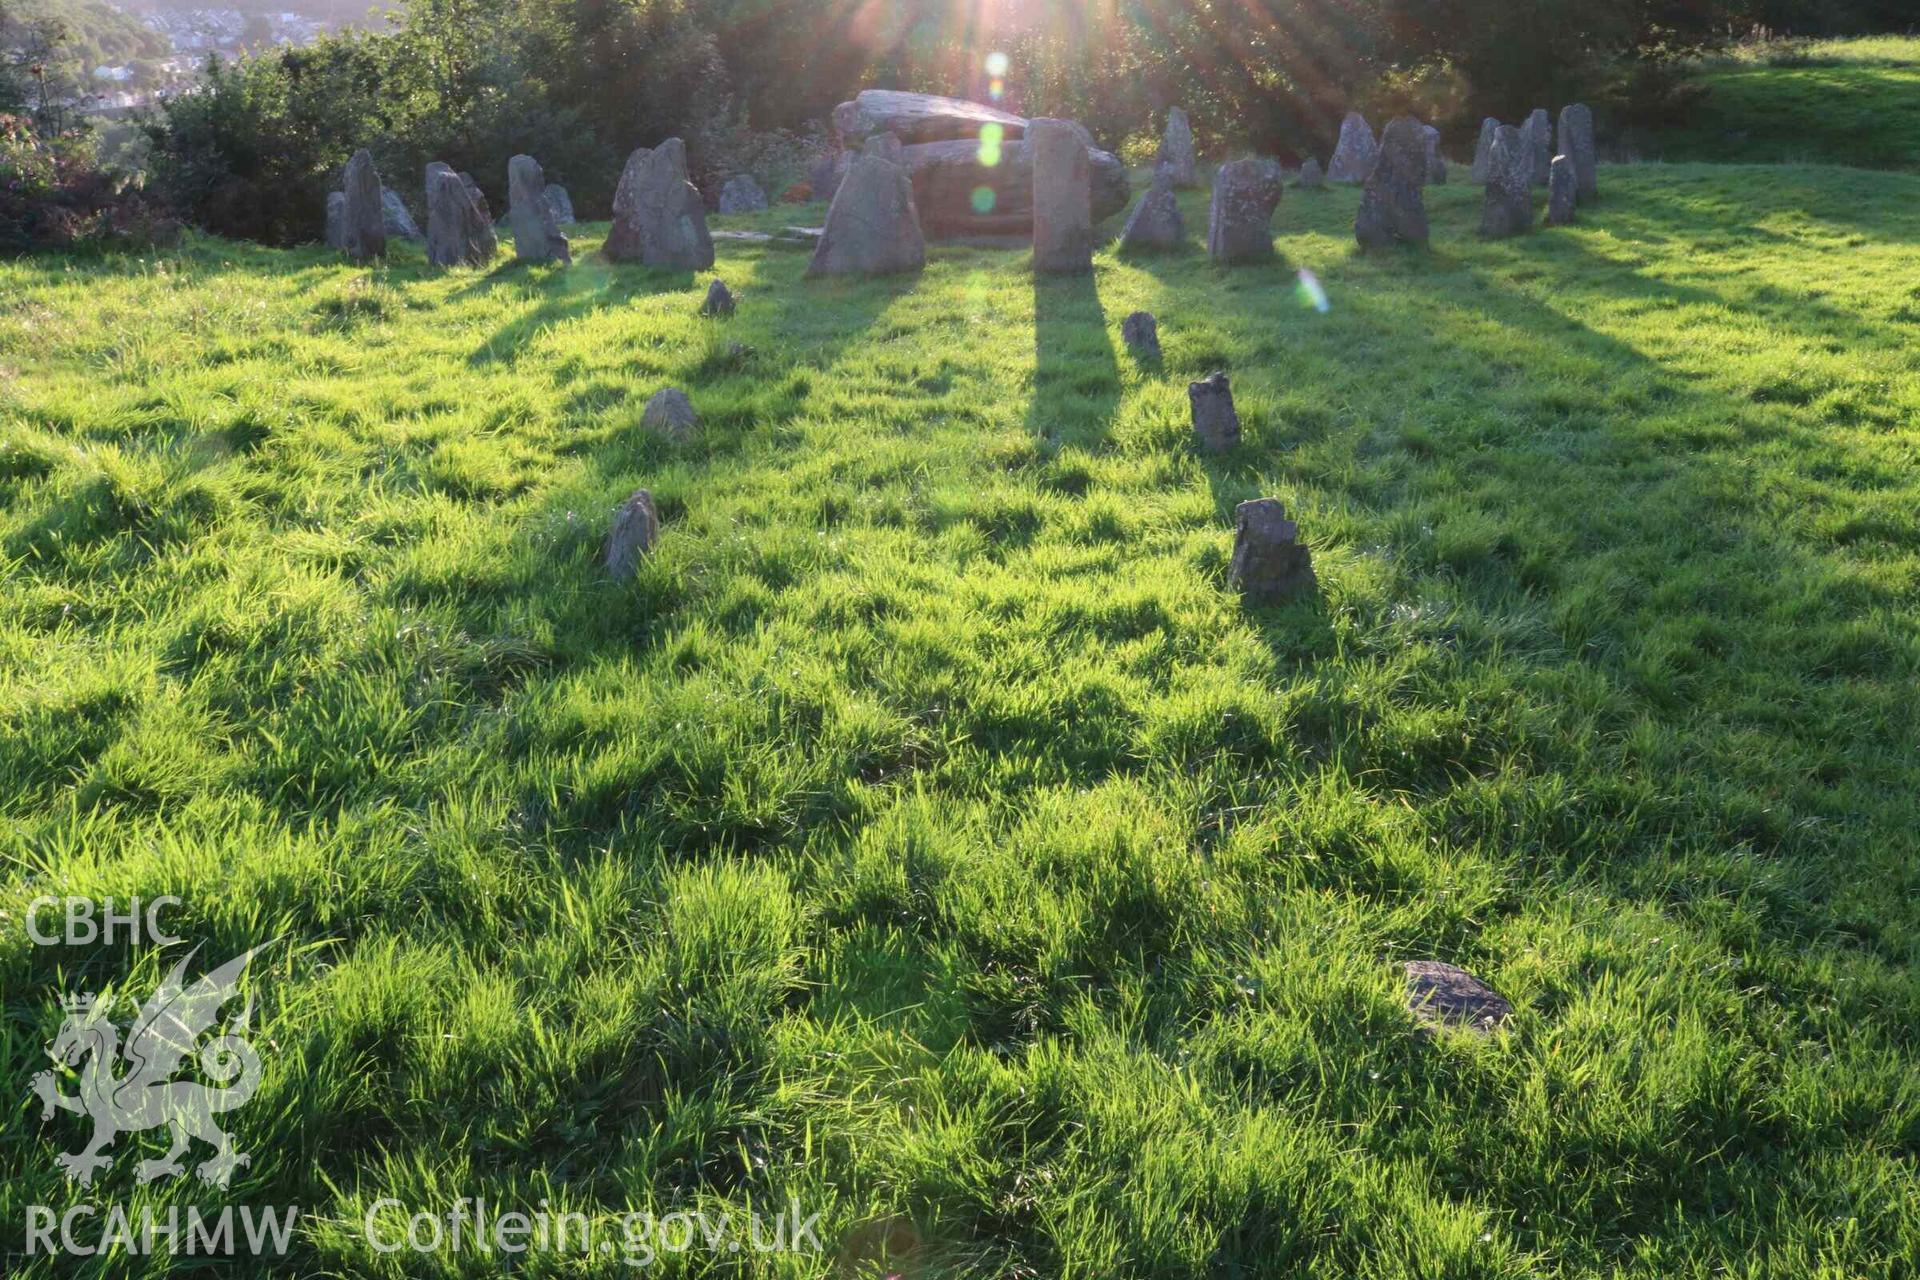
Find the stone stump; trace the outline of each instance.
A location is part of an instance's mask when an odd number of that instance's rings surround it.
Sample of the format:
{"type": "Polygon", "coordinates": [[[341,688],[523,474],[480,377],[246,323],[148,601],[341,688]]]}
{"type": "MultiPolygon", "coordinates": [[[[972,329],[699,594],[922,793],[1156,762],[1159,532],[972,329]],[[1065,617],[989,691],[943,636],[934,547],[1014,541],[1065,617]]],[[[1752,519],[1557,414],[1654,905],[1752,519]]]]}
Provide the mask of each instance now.
{"type": "Polygon", "coordinates": [[[1193,434],[1197,445],[1205,452],[1216,454],[1226,453],[1240,442],[1241,425],[1234,405],[1229,376],[1223,371],[1216,371],[1205,378],[1188,384],[1193,434]]]}
{"type": "Polygon", "coordinates": [[[387,240],[382,184],[370,153],[362,149],[356,151],[346,166],[344,183],[343,250],[349,258],[358,261],[371,260],[384,254],[387,240]]]}
{"type": "Polygon", "coordinates": [[[1577,203],[1577,180],[1573,166],[1567,156],[1555,156],[1550,165],[1548,207],[1546,221],[1549,226],[1568,225],[1575,221],[1575,210],[1577,203]]]}
{"type": "Polygon", "coordinates": [[[546,183],[540,165],[530,156],[522,154],[510,158],[508,169],[509,201],[508,220],[514,236],[516,260],[523,262],[556,261],[571,264],[570,245],[559,227],[546,196],[546,183]]]}
{"type": "Polygon", "coordinates": [[[718,213],[731,214],[762,211],[768,208],[768,201],[764,192],[750,175],[738,174],[728,179],[722,188],[718,202],[718,213]]]}
{"type": "Polygon", "coordinates": [[[1161,356],[1156,319],[1152,313],[1145,311],[1135,311],[1123,319],[1121,332],[1124,343],[1135,360],[1144,363],[1157,362],[1161,356]]]}
{"type": "Polygon", "coordinates": [[[1166,170],[1174,187],[1189,188],[1197,186],[1197,164],[1193,137],[1188,118],[1183,109],[1177,106],[1169,108],[1164,134],[1156,160],[1155,171],[1166,170]]]}
{"type": "Polygon", "coordinates": [[[656,148],[640,148],[632,152],[624,168],[614,197],[613,222],[604,247],[605,257],[614,262],[638,262],[648,266],[704,271],[714,264],[713,246],[700,193],[687,178],[684,143],[678,138],[668,138],[656,148]]]}
{"type": "Polygon", "coordinates": [[[1373,166],[1378,149],[1371,127],[1359,112],[1349,112],[1343,119],[1336,148],[1327,168],[1327,179],[1333,183],[1359,184],[1365,181],[1373,166]]]}
{"type": "Polygon", "coordinates": [[[1402,243],[1424,246],[1428,243],[1428,225],[1422,192],[1426,171],[1426,145],[1420,122],[1405,116],[1392,120],[1383,131],[1378,157],[1366,183],[1353,228],[1356,240],[1363,249],[1379,249],[1402,243]]]}
{"type": "Polygon", "coordinates": [[[685,392],[678,387],[668,387],[654,394],[644,406],[641,423],[643,429],[673,441],[683,441],[690,438],[699,425],[699,418],[685,392]]]}
{"type": "Polygon", "coordinates": [[[1528,232],[1533,226],[1532,185],[1532,155],[1520,129],[1502,124],[1497,129],[1487,167],[1488,175],[1484,190],[1480,235],[1490,238],[1504,238],[1528,232]]]}
{"type": "Polygon", "coordinates": [[[1557,136],[1558,153],[1567,158],[1574,170],[1576,203],[1589,203],[1597,198],[1597,160],[1591,111],[1585,104],[1573,103],[1563,108],[1558,119],[1557,136]]]}
{"type": "Polygon", "coordinates": [[[1157,172],[1149,189],[1143,196],[1125,223],[1119,239],[1119,248],[1123,251],[1159,251],[1180,248],[1185,236],[1184,218],[1174,193],[1171,172],[1162,170],[1157,172]]]}
{"type": "Polygon", "coordinates": [[[1209,256],[1217,263],[1228,264],[1265,261],[1273,256],[1271,218],[1284,193],[1284,174],[1277,162],[1267,158],[1252,158],[1227,162],[1215,170],[1209,213],[1207,243],[1209,256]]]}
{"type": "Polygon", "coordinates": [[[617,580],[631,577],[640,562],[651,550],[658,537],[659,521],[653,498],[649,490],[642,488],[634,491],[615,512],[602,547],[601,559],[604,570],[617,580]]]}
{"type": "Polygon", "coordinates": [[[1237,527],[1228,578],[1247,603],[1257,605],[1273,604],[1315,590],[1317,584],[1308,547],[1299,541],[1296,523],[1287,518],[1283,504],[1277,498],[1263,498],[1240,503],[1236,508],[1237,527]]]}
{"type": "Polygon", "coordinates": [[[735,298],[723,280],[716,278],[711,283],[700,309],[700,315],[708,317],[726,317],[734,314],[736,307],[735,298]]]}

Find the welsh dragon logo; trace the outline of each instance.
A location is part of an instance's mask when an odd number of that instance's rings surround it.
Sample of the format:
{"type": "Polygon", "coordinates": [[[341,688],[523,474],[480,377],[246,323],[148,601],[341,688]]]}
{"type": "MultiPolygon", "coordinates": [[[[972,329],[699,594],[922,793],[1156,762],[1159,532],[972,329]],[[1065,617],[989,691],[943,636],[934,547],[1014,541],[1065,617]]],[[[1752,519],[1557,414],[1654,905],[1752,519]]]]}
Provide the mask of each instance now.
{"type": "Polygon", "coordinates": [[[80,1071],[77,1095],[60,1094],[54,1071],[41,1071],[31,1083],[43,1106],[42,1121],[51,1119],[56,1108],[88,1116],[94,1124],[92,1137],[81,1151],[57,1157],[69,1179],[85,1187],[112,1158],[102,1153],[119,1135],[166,1126],[171,1132],[171,1147],[163,1158],[142,1160],[135,1171],[140,1184],[181,1173],[191,1138],[213,1146],[214,1154],[194,1170],[202,1181],[225,1189],[235,1169],[250,1163],[213,1118],[243,1105],[253,1096],[262,1075],[259,1057],[244,1035],[251,1021],[252,998],[218,1035],[197,1049],[198,1065],[211,1084],[172,1081],[227,1002],[237,997],[239,981],[252,957],[265,947],[256,947],[187,985],[185,973],[194,952],[182,959],[140,1010],[121,1045],[119,1029],[111,1019],[112,1003],[89,994],[62,998],[68,1014],[48,1053],[56,1063],[80,1071]]]}

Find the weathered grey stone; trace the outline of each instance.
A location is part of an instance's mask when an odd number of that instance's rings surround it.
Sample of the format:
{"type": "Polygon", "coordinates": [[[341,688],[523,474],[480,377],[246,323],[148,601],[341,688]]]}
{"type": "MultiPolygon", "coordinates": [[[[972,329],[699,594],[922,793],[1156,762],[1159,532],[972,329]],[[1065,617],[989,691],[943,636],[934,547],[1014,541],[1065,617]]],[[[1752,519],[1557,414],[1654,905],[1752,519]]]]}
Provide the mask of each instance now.
{"type": "Polygon", "coordinates": [[[1152,313],[1143,310],[1133,312],[1123,319],[1121,330],[1123,342],[1136,360],[1144,362],[1158,361],[1161,355],[1156,319],[1152,313]]]}
{"type": "Polygon", "coordinates": [[[1425,181],[1430,185],[1444,185],[1447,180],[1447,167],[1439,151],[1441,137],[1440,132],[1435,126],[1423,125],[1423,131],[1425,146],[1425,181]]]}
{"type": "Polygon", "coordinates": [[[986,105],[929,94],[887,90],[864,90],[850,103],[843,103],[834,110],[833,126],[843,145],[855,145],[875,133],[892,132],[907,144],[979,138],[986,125],[998,126],[1003,141],[1023,137],[1029,123],[1026,119],[986,105]]]}
{"type": "Polygon", "coordinates": [[[568,240],[560,230],[546,197],[546,185],[541,167],[533,157],[522,154],[511,157],[508,167],[509,207],[508,219],[514,236],[516,260],[523,262],[572,261],[568,240]]]}
{"type": "Polygon", "coordinates": [[[1084,274],[1092,270],[1090,167],[1088,149],[1079,133],[1065,121],[1041,118],[1030,121],[1028,139],[1032,145],[1034,173],[1033,269],[1040,273],[1084,274]]]}
{"type": "Polygon", "coordinates": [[[1390,121],[1383,132],[1379,152],[1364,189],[1353,227],[1356,240],[1364,249],[1378,249],[1401,243],[1427,245],[1428,225],[1422,191],[1426,171],[1425,142],[1420,123],[1411,117],[1402,116],[1390,121]]]}
{"type": "MultiPolygon", "coordinates": [[[[904,146],[902,155],[914,188],[916,205],[927,234],[941,236],[1008,235],[1024,238],[1031,236],[1033,200],[1032,142],[1026,138],[1000,145],[998,164],[983,166],[978,141],[948,141],[904,146]]],[[[1089,149],[1091,217],[1095,225],[1126,208],[1130,198],[1130,182],[1124,165],[1107,151],[1089,149]]]]}
{"type": "Polygon", "coordinates": [[[346,246],[346,195],[338,191],[327,194],[324,238],[327,248],[341,252],[346,246]]]}
{"type": "Polygon", "coordinates": [[[423,238],[419,227],[412,217],[401,198],[393,189],[382,187],[382,200],[383,228],[388,239],[399,239],[418,240],[423,238]]]}
{"type": "Polygon", "coordinates": [[[806,273],[809,277],[845,274],[871,276],[917,272],[925,266],[925,244],[916,210],[912,183],[902,165],[877,155],[862,154],[853,161],[828,211],[825,226],[806,273]]]}
{"type": "Polygon", "coordinates": [[[1197,186],[1197,165],[1193,135],[1187,115],[1182,108],[1175,106],[1169,108],[1165,130],[1156,161],[1156,171],[1163,169],[1167,171],[1174,187],[1189,188],[1197,186]]]}
{"type": "Polygon", "coordinates": [[[1157,251],[1179,248],[1185,239],[1184,218],[1173,190],[1173,183],[1169,172],[1162,170],[1156,173],[1151,186],[1128,217],[1119,239],[1119,248],[1124,251],[1157,251]]]}
{"type": "Polygon", "coordinates": [[[1207,244],[1209,256],[1217,263],[1227,264],[1262,261],[1272,256],[1271,217],[1284,192],[1284,175],[1277,161],[1264,157],[1231,161],[1216,168],[1209,211],[1207,244]]]}
{"type": "Polygon", "coordinates": [[[903,144],[898,135],[888,131],[871,135],[862,143],[861,154],[884,159],[896,164],[904,164],[903,144]]]}
{"type": "Polygon", "coordinates": [[[429,264],[446,267],[461,265],[479,267],[491,263],[497,252],[497,239],[493,228],[474,201],[468,188],[457,173],[443,163],[435,162],[427,167],[427,205],[428,209],[427,256],[429,264]]]}
{"type": "Polygon", "coordinates": [[[670,386],[654,394],[644,407],[641,424],[643,429],[676,441],[684,441],[699,427],[699,418],[684,391],[670,386]]]}
{"type": "Polygon", "coordinates": [[[1548,179],[1549,167],[1553,152],[1550,122],[1545,108],[1535,108],[1520,128],[1527,143],[1531,160],[1531,180],[1534,185],[1545,185],[1548,179]]]}
{"type": "Polygon", "coordinates": [[[1532,156],[1527,142],[1518,128],[1501,124],[1497,129],[1488,160],[1480,230],[1481,235],[1491,238],[1503,238],[1521,234],[1532,229],[1534,214],[1532,202],[1532,156]]]}
{"type": "Polygon", "coordinates": [[[1295,185],[1297,189],[1324,190],[1326,183],[1325,175],[1317,159],[1310,156],[1303,162],[1295,185]]]}
{"type": "Polygon", "coordinates": [[[1411,961],[1404,964],[1407,981],[1406,1001],[1409,1010],[1425,1031],[1449,1027],[1466,1029],[1487,1036],[1505,1023],[1514,1012],[1511,1003],[1468,971],[1453,965],[1435,961],[1411,961]]]}
{"type": "Polygon", "coordinates": [[[465,171],[459,171],[458,176],[468,191],[469,196],[480,213],[492,224],[493,218],[488,201],[484,193],[470,173],[465,171]]]}
{"type": "Polygon", "coordinates": [[[722,214],[734,214],[767,210],[768,202],[766,195],[750,175],[736,174],[723,185],[718,202],[718,211],[722,214]]]}
{"type": "Polygon", "coordinates": [[[1224,371],[1218,371],[1188,385],[1193,432],[1197,445],[1206,452],[1218,454],[1227,452],[1240,442],[1241,425],[1234,406],[1229,377],[1224,371]]]}
{"type": "Polygon", "coordinates": [[[370,153],[363,149],[356,151],[346,166],[343,185],[344,193],[343,250],[350,259],[363,262],[383,255],[386,248],[385,218],[381,182],[370,153]]]}
{"type": "Polygon", "coordinates": [[[617,579],[630,578],[640,562],[651,550],[658,537],[659,520],[650,490],[636,489],[615,512],[603,544],[601,558],[604,570],[617,579]]]}
{"type": "Polygon", "coordinates": [[[654,149],[636,148],[626,163],[614,199],[613,222],[604,249],[606,257],[615,262],[636,261],[651,266],[696,270],[710,269],[714,260],[712,241],[706,222],[704,205],[697,189],[687,179],[684,143],[671,137],[654,149]]]}
{"type": "Polygon", "coordinates": [[[1471,171],[1471,178],[1474,184],[1484,184],[1489,178],[1489,161],[1496,131],[1500,126],[1497,119],[1489,117],[1483,119],[1475,150],[1471,171]]]}
{"type": "Polygon", "coordinates": [[[1327,170],[1327,179],[1333,182],[1355,184],[1364,182],[1372,169],[1378,149],[1371,127],[1359,112],[1349,112],[1343,119],[1337,145],[1327,170]]]}
{"type": "Polygon", "coordinates": [[[700,315],[711,317],[723,317],[733,315],[736,307],[735,298],[724,281],[716,277],[711,283],[701,307],[700,315]]]}
{"type": "Polygon", "coordinates": [[[1309,548],[1298,540],[1297,525],[1287,517],[1283,504],[1277,498],[1263,498],[1240,503],[1236,508],[1236,536],[1229,568],[1229,580],[1247,603],[1258,605],[1277,603],[1317,588],[1309,548]]]}
{"type": "Polygon", "coordinates": [[[1558,120],[1557,143],[1559,154],[1566,157],[1573,169],[1577,203],[1587,203],[1597,198],[1597,160],[1591,111],[1585,104],[1575,103],[1563,107],[1558,120]]]}
{"type": "Polygon", "coordinates": [[[559,184],[548,182],[545,188],[545,193],[549,207],[557,224],[562,227],[574,225],[577,220],[570,196],[565,187],[559,184]]]}
{"type": "Polygon", "coordinates": [[[1575,221],[1575,210],[1577,203],[1577,177],[1574,167],[1566,155],[1553,157],[1550,168],[1548,207],[1546,221],[1549,226],[1568,225],[1575,221]]]}
{"type": "Polygon", "coordinates": [[[852,153],[836,147],[825,152],[809,167],[808,176],[811,199],[830,203],[851,162],[852,153]]]}

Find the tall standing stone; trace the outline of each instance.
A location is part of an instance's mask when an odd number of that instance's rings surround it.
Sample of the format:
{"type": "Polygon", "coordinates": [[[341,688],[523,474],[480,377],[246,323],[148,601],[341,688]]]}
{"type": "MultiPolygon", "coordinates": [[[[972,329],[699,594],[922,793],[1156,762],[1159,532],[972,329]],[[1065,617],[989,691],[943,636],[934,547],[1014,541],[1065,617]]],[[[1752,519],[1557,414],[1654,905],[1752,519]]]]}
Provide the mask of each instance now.
{"type": "Polygon", "coordinates": [[[1576,198],[1579,203],[1587,203],[1597,198],[1597,160],[1591,111],[1585,104],[1573,103],[1563,108],[1558,119],[1557,138],[1558,152],[1571,163],[1576,184],[1576,198]]]}
{"type": "Polygon", "coordinates": [[[1237,527],[1228,578],[1249,604],[1275,604],[1302,592],[1311,592],[1317,586],[1309,549],[1298,540],[1297,524],[1286,516],[1284,505],[1276,498],[1263,498],[1240,503],[1236,508],[1237,527]]]}
{"type": "Polygon", "coordinates": [[[807,276],[840,275],[876,276],[918,272],[925,264],[925,244],[914,199],[912,183],[903,165],[882,155],[864,151],[853,160],[834,195],[822,233],[806,272],[807,276]]]}
{"type": "Polygon", "coordinates": [[[546,196],[546,183],[540,166],[533,157],[522,154],[511,157],[508,168],[509,192],[508,220],[514,235],[516,260],[523,262],[572,261],[567,237],[560,230],[546,196]]]}
{"type": "Polygon", "coordinates": [[[653,149],[637,148],[626,162],[614,199],[613,223],[603,250],[607,258],[615,262],[637,261],[649,266],[697,270],[711,268],[715,256],[700,194],[687,178],[684,143],[678,138],[669,138],[653,149]]]}
{"type": "Polygon", "coordinates": [[[1561,155],[1552,160],[1550,168],[1548,211],[1546,221],[1551,226],[1569,225],[1575,220],[1575,209],[1577,202],[1577,179],[1573,165],[1567,156],[1561,155]]]}
{"type": "Polygon", "coordinates": [[[1207,377],[1188,384],[1192,431],[1198,446],[1206,452],[1217,454],[1229,452],[1241,440],[1241,424],[1234,405],[1229,376],[1223,371],[1216,371],[1207,377]]]}
{"type": "Polygon", "coordinates": [[[1430,125],[1422,126],[1425,148],[1425,181],[1431,185],[1444,185],[1447,180],[1447,168],[1439,150],[1441,136],[1438,128],[1430,125]]]}
{"type": "Polygon", "coordinates": [[[1262,261],[1273,256],[1271,218],[1284,193],[1284,173],[1277,162],[1268,158],[1249,158],[1221,164],[1215,171],[1209,213],[1207,243],[1209,256],[1217,263],[1226,264],[1262,261]]]}
{"type": "Polygon", "coordinates": [[[1356,240],[1365,249],[1383,248],[1399,243],[1427,245],[1428,225],[1422,192],[1426,170],[1425,141],[1419,121],[1403,115],[1392,120],[1383,131],[1378,157],[1366,183],[1353,228],[1356,240]]]}
{"type": "Polygon", "coordinates": [[[1343,119],[1336,148],[1328,166],[1327,177],[1330,182],[1357,184],[1365,181],[1373,166],[1378,149],[1371,127],[1359,112],[1349,112],[1343,119]]]}
{"type": "Polygon", "coordinates": [[[328,248],[337,251],[343,251],[346,246],[346,223],[345,219],[346,197],[344,193],[335,191],[328,194],[326,202],[325,227],[325,242],[328,248]]]}
{"type": "Polygon", "coordinates": [[[496,234],[459,175],[443,163],[435,162],[427,167],[427,257],[430,264],[438,266],[483,266],[492,262],[497,250],[496,234]]]}
{"type": "Polygon", "coordinates": [[[1488,238],[1505,238],[1531,230],[1533,221],[1532,157],[1521,131],[1510,124],[1497,127],[1487,166],[1480,233],[1488,238]]]}
{"type": "Polygon", "coordinates": [[[1500,126],[1499,121],[1491,117],[1483,119],[1477,141],[1471,169],[1471,179],[1474,184],[1484,184],[1488,179],[1490,171],[1489,162],[1496,132],[1500,126]]]}
{"type": "Polygon", "coordinates": [[[386,248],[385,214],[381,182],[370,153],[363,148],[355,152],[345,168],[344,193],[344,227],[343,250],[350,259],[363,262],[383,255],[386,248]]]}
{"type": "Polygon", "coordinates": [[[1197,164],[1193,137],[1188,118],[1183,109],[1177,106],[1169,108],[1165,130],[1156,161],[1156,171],[1167,170],[1174,186],[1184,188],[1197,186],[1197,164]]]}
{"type": "Polygon", "coordinates": [[[1531,162],[1531,180],[1534,185],[1545,185],[1548,180],[1549,168],[1553,152],[1550,122],[1545,108],[1535,108],[1528,116],[1522,127],[1522,132],[1528,145],[1531,162]]]}
{"type": "Polygon", "coordinates": [[[1184,218],[1174,193],[1171,174],[1164,169],[1156,172],[1151,186],[1129,216],[1120,235],[1119,246],[1122,251],[1154,251],[1175,249],[1181,246],[1185,237],[1184,218]]]}

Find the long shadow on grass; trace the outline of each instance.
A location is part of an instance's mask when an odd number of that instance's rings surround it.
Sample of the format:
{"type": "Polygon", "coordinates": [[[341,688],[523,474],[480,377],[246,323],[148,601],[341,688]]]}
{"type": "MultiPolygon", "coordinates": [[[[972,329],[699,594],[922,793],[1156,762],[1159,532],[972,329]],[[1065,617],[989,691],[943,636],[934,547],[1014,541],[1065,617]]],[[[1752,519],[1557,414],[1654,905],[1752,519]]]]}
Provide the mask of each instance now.
{"type": "Polygon", "coordinates": [[[1051,446],[1071,444],[1094,449],[1107,438],[1121,392],[1119,369],[1093,274],[1036,275],[1033,282],[1035,359],[1033,391],[1028,414],[1029,427],[1051,446]]]}

